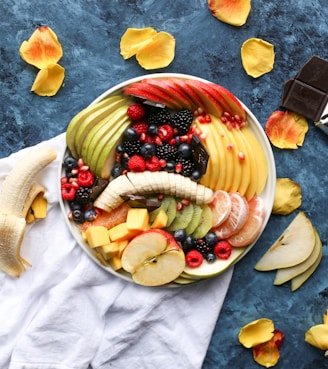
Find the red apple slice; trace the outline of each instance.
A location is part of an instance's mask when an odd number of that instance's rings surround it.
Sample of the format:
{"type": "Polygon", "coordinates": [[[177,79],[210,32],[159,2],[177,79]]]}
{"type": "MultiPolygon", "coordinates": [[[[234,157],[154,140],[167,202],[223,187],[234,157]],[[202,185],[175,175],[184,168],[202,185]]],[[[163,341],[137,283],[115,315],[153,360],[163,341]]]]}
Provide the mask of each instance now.
{"type": "Polygon", "coordinates": [[[185,256],[182,249],[171,234],[162,230],[157,230],[153,229],[142,233],[131,240],[124,250],[121,261],[123,269],[131,274],[134,281],[138,284],[146,286],[158,286],[167,284],[175,280],[181,274],[185,267],[185,256]]]}
{"type": "Polygon", "coordinates": [[[172,82],[177,86],[179,87],[192,103],[195,107],[196,109],[200,107],[205,110],[205,106],[203,106],[203,102],[199,99],[199,97],[188,85],[185,81],[184,79],[175,78],[171,78],[172,82]]]}
{"type": "Polygon", "coordinates": [[[214,232],[215,232],[219,239],[226,239],[230,237],[237,232],[243,227],[247,220],[249,211],[248,207],[248,203],[245,198],[246,197],[241,196],[238,192],[234,192],[230,194],[231,200],[231,210],[227,220],[217,227],[214,228],[214,232]]]}
{"type": "Polygon", "coordinates": [[[230,244],[235,247],[241,247],[249,245],[256,240],[260,233],[262,229],[263,222],[265,210],[264,202],[262,198],[258,196],[254,196],[248,203],[249,210],[248,217],[243,227],[235,234],[228,238],[230,244]]]}

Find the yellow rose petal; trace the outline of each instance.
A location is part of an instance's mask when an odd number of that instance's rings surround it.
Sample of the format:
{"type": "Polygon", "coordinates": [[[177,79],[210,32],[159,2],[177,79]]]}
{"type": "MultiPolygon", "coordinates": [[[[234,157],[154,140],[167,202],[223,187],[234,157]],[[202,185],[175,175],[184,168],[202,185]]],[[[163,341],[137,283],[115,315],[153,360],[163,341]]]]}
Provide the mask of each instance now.
{"type": "Polygon", "coordinates": [[[43,96],[51,96],[55,95],[61,86],[63,82],[65,73],[65,69],[57,64],[53,64],[45,68],[40,70],[37,75],[32,87],[31,90],[38,95],[43,96]]]}
{"type": "Polygon", "coordinates": [[[151,42],[148,43],[139,50],[136,55],[137,60],[141,67],[147,70],[154,69],[163,68],[169,65],[173,61],[175,54],[175,46],[176,42],[174,37],[170,34],[162,31],[158,33],[152,38],[151,42]]]}
{"type": "Polygon", "coordinates": [[[213,16],[219,20],[228,24],[236,26],[241,26],[245,24],[251,9],[251,0],[208,0],[208,6],[213,16]]]}
{"type": "Polygon", "coordinates": [[[241,329],[238,337],[240,342],[243,346],[247,348],[251,348],[265,342],[269,341],[274,335],[274,324],[272,320],[266,318],[262,318],[251,322],[246,325],[241,329]]]}
{"type": "Polygon", "coordinates": [[[153,37],[157,34],[156,30],[150,27],[146,28],[139,29],[135,28],[128,28],[122,37],[120,43],[120,52],[124,59],[127,59],[133,56],[144,46],[151,41],[153,37]]]}
{"type": "Polygon", "coordinates": [[[302,203],[302,199],[301,186],[297,183],[288,178],[276,178],[276,188],[274,202],[272,210],[273,215],[274,214],[287,215],[299,208],[302,203]]]}
{"type": "Polygon", "coordinates": [[[305,337],[305,341],[313,346],[314,346],[322,350],[328,350],[328,325],[326,324],[320,324],[318,325],[313,326],[306,332],[305,337]]]}
{"type": "Polygon", "coordinates": [[[274,46],[270,43],[261,39],[257,38],[250,38],[243,43],[241,50],[241,57],[243,66],[247,74],[255,78],[259,77],[266,73],[270,72],[273,68],[275,55],[274,50],[274,46]]]}
{"type": "Polygon", "coordinates": [[[31,36],[28,41],[23,41],[20,47],[19,52],[23,60],[30,64],[35,66],[40,69],[46,68],[50,64],[55,64],[59,61],[63,54],[62,48],[55,33],[54,33],[50,27],[46,26],[42,26],[37,28],[31,36]]]}

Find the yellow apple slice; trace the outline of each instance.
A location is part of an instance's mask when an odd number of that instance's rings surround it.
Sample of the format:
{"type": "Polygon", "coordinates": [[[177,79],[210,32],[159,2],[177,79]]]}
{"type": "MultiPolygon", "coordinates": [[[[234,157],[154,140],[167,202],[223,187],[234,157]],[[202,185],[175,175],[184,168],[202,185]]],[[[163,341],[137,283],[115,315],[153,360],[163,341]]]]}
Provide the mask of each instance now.
{"type": "Polygon", "coordinates": [[[255,269],[259,271],[267,271],[294,266],[301,263],[308,258],[314,249],[315,241],[315,235],[313,227],[310,220],[306,216],[304,212],[300,212],[289,225],[269,249],[265,253],[255,266],[255,269]]]}
{"type": "Polygon", "coordinates": [[[313,251],[307,259],[301,263],[291,267],[287,268],[282,268],[277,271],[274,282],[275,285],[280,285],[287,282],[287,281],[291,280],[304,272],[310,268],[316,262],[320,255],[322,247],[322,243],[319,236],[318,232],[314,228],[315,238],[315,243],[313,251]]]}
{"type": "Polygon", "coordinates": [[[131,274],[133,280],[138,284],[146,286],[158,286],[167,284],[178,278],[184,269],[185,265],[185,256],[183,250],[177,243],[172,235],[162,230],[150,230],[142,233],[131,240],[124,250],[121,259],[123,269],[131,274]]]}

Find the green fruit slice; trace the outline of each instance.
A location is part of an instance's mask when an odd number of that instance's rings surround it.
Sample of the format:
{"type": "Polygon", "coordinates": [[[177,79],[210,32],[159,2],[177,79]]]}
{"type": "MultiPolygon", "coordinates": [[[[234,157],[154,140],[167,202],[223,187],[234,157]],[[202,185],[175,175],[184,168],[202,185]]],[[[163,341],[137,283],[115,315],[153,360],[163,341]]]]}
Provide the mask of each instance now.
{"type": "Polygon", "coordinates": [[[167,223],[167,227],[169,227],[171,225],[175,218],[177,213],[177,203],[174,197],[172,196],[166,196],[167,200],[168,198],[169,204],[167,209],[167,213],[166,211],[168,218],[167,223]]]}
{"type": "MultiPolygon", "coordinates": [[[[166,214],[170,203],[170,201],[169,197],[165,196],[162,200],[161,203],[160,207],[159,207],[151,212],[150,211],[149,218],[150,223],[152,223],[155,219],[158,214],[163,209],[166,214]]],[[[158,201],[157,197],[155,198],[150,198],[157,201],[158,201]]]]}
{"type": "Polygon", "coordinates": [[[190,222],[186,228],[185,230],[188,235],[192,234],[199,225],[201,223],[202,217],[202,208],[200,205],[194,204],[192,205],[194,206],[193,213],[194,211],[193,216],[190,222]]]}
{"type": "Polygon", "coordinates": [[[202,208],[201,221],[200,223],[195,230],[192,235],[196,238],[201,238],[205,236],[208,233],[212,226],[212,212],[208,205],[203,205],[202,208]]]}
{"type": "Polygon", "coordinates": [[[174,231],[180,229],[185,229],[189,224],[192,219],[193,215],[193,207],[194,207],[192,203],[191,202],[188,206],[184,206],[181,210],[176,211],[176,216],[174,220],[171,225],[167,228],[170,231],[174,231]]]}

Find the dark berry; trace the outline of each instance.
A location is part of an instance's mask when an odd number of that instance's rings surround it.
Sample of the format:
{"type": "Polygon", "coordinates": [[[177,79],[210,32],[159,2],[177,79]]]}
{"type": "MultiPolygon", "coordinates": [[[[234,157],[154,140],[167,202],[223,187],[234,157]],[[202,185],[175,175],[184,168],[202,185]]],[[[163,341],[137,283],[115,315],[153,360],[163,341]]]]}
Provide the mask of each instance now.
{"type": "Polygon", "coordinates": [[[74,211],[75,210],[80,210],[82,209],[82,205],[75,201],[71,201],[70,203],[69,201],[69,206],[70,210],[74,211]]]}
{"type": "Polygon", "coordinates": [[[111,172],[111,176],[115,178],[122,174],[123,168],[121,163],[116,163],[112,168],[111,172]]]}
{"type": "Polygon", "coordinates": [[[85,221],[91,222],[95,220],[97,216],[97,215],[96,211],[92,208],[88,209],[84,212],[84,217],[85,221]]]}
{"type": "Polygon", "coordinates": [[[172,126],[178,130],[178,134],[180,135],[184,135],[188,133],[193,120],[193,114],[190,110],[186,109],[184,109],[174,114],[172,118],[172,126]]]}
{"type": "Polygon", "coordinates": [[[204,239],[198,239],[196,245],[195,244],[195,249],[201,253],[205,258],[207,254],[212,251],[212,248],[208,245],[204,239]]]}
{"type": "Polygon", "coordinates": [[[207,262],[209,263],[213,263],[216,259],[216,257],[214,253],[213,252],[209,252],[208,254],[207,252],[206,258],[205,256],[207,262]]]}
{"type": "Polygon", "coordinates": [[[77,189],[75,196],[75,200],[79,203],[85,205],[83,204],[87,204],[90,202],[90,198],[91,190],[89,187],[79,187],[81,188],[77,189]]]}
{"type": "Polygon", "coordinates": [[[201,177],[202,176],[200,171],[199,169],[195,169],[191,172],[190,177],[193,181],[198,181],[201,177]]]}
{"type": "Polygon", "coordinates": [[[77,161],[74,157],[70,156],[66,156],[68,157],[65,157],[63,163],[65,170],[70,171],[73,169],[78,167],[78,165],[77,161]]]}
{"type": "Polygon", "coordinates": [[[191,157],[193,151],[190,145],[186,143],[181,143],[178,148],[178,152],[180,156],[184,158],[188,158],[191,157]]]}
{"type": "Polygon", "coordinates": [[[168,160],[173,159],[175,158],[177,151],[177,147],[168,143],[165,142],[161,145],[156,146],[156,154],[160,159],[164,159],[168,161],[168,160]]]}
{"type": "Polygon", "coordinates": [[[171,119],[171,115],[169,111],[166,109],[164,109],[160,108],[155,110],[149,115],[148,120],[149,124],[160,125],[165,124],[169,124],[171,119]]]}
{"type": "Polygon", "coordinates": [[[72,218],[74,222],[79,223],[80,223],[80,224],[84,222],[84,215],[82,211],[82,210],[77,209],[73,211],[72,212],[72,218]]]}
{"type": "Polygon", "coordinates": [[[218,241],[218,239],[217,235],[213,232],[208,232],[205,237],[205,240],[208,245],[212,247],[214,247],[218,241]]]}
{"type": "Polygon", "coordinates": [[[137,140],[139,136],[137,132],[134,128],[130,127],[128,127],[124,132],[124,138],[127,140],[132,141],[137,140]]]}
{"type": "Polygon", "coordinates": [[[193,160],[184,158],[180,156],[178,156],[176,160],[177,164],[179,164],[181,165],[181,169],[179,172],[184,176],[189,176],[193,172],[195,165],[193,160]]]}
{"type": "Polygon", "coordinates": [[[183,229],[179,229],[174,232],[174,239],[175,237],[176,241],[181,242],[185,241],[185,240],[187,236],[186,231],[183,229]]]}
{"type": "Polygon", "coordinates": [[[140,151],[142,144],[139,140],[132,141],[128,140],[127,140],[123,142],[123,152],[131,156],[135,154],[138,154],[140,151]]]}
{"type": "Polygon", "coordinates": [[[149,158],[155,155],[156,153],[156,145],[151,143],[147,143],[143,145],[142,144],[140,151],[141,155],[145,158],[149,158]]]}
{"type": "Polygon", "coordinates": [[[116,150],[116,151],[118,154],[122,154],[123,152],[123,147],[120,143],[120,145],[117,145],[116,150]]]}
{"type": "Polygon", "coordinates": [[[164,168],[167,172],[172,173],[175,171],[176,164],[175,161],[167,161],[166,164],[165,168],[164,168]]]}
{"type": "Polygon", "coordinates": [[[148,128],[148,134],[151,136],[156,136],[158,133],[158,127],[156,125],[152,124],[150,124],[148,128]]]}
{"type": "Polygon", "coordinates": [[[196,244],[197,240],[190,235],[188,235],[184,241],[183,244],[184,247],[189,248],[194,248],[196,244]]]}

